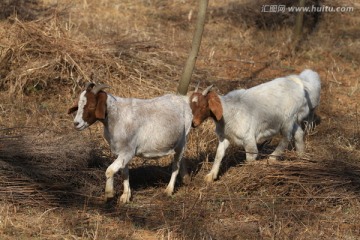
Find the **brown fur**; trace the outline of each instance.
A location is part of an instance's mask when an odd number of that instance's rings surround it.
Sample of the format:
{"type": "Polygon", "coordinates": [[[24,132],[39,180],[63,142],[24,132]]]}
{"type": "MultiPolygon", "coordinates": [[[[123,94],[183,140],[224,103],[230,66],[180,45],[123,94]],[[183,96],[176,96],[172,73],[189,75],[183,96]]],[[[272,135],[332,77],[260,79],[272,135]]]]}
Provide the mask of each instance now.
{"type": "Polygon", "coordinates": [[[87,99],[86,105],[84,107],[83,116],[83,120],[89,124],[90,125],[96,122],[97,119],[96,118],[95,112],[97,103],[97,96],[93,93],[90,91],[88,89],[85,95],[85,96],[87,99]]]}
{"type": "Polygon", "coordinates": [[[106,106],[107,94],[105,92],[101,91],[97,94],[97,101],[95,113],[95,117],[99,120],[104,120],[106,116],[106,106]]]}
{"type": "Polygon", "coordinates": [[[220,99],[218,95],[214,92],[213,93],[212,91],[208,93],[206,97],[207,97],[209,105],[210,110],[214,115],[215,116],[217,121],[220,121],[221,117],[222,119],[223,111],[220,99]]]}
{"type": "Polygon", "coordinates": [[[195,92],[190,96],[190,106],[192,110],[193,116],[193,126],[196,127],[198,126],[209,117],[213,117],[215,121],[219,121],[222,117],[223,111],[220,99],[218,95],[215,92],[211,91],[205,96],[204,97],[201,93],[195,92]],[[192,101],[197,95],[198,101],[196,102],[192,101]]]}
{"type": "MultiPolygon", "coordinates": [[[[90,125],[94,123],[98,120],[102,120],[105,119],[106,115],[106,105],[107,95],[105,92],[101,91],[97,94],[92,93],[91,90],[93,86],[89,86],[86,91],[85,96],[87,98],[87,102],[85,106],[84,107],[83,116],[82,116],[84,121],[88,123],[90,125]]],[[[68,109],[68,114],[70,114],[78,110],[78,106],[77,104],[68,109]]]]}
{"type": "Polygon", "coordinates": [[[69,108],[67,113],[70,114],[78,110],[78,105],[77,104],[73,106],[74,107],[69,108]]]}

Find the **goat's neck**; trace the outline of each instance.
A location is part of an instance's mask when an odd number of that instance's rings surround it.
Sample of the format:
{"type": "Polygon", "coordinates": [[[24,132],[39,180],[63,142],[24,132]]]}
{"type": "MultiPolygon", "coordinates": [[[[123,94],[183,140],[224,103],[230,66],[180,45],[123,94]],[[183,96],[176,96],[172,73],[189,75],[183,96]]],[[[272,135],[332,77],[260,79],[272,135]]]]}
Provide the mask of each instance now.
{"type": "Polygon", "coordinates": [[[223,117],[219,120],[217,120],[215,116],[211,111],[210,116],[211,118],[214,122],[216,126],[217,131],[223,131],[225,125],[225,121],[227,114],[226,110],[225,110],[223,96],[219,95],[218,95],[220,99],[223,110],[223,117]]]}
{"type": "Polygon", "coordinates": [[[113,118],[115,117],[115,113],[118,112],[114,109],[116,108],[115,103],[122,99],[121,98],[114,96],[110,94],[107,94],[106,107],[106,116],[104,120],[101,120],[101,121],[104,125],[104,126],[107,130],[109,127],[111,128],[113,124],[113,118]]]}
{"type": "Polygon", "coordinates": [[[99,120],[103,123],[104,127],[104,136],[108,143],[111,145],[111,139],[113,139],[112,133],[114,133],[115,122],[116,116],[115,116],[117,111],[116,111],[115,107],[116,108],[115,103],[119,101],[121,99],[118,97],[116,97],[110,94],[107,94],[106,107],[106,116],[104,120],[99,120]]]}
{"type": "Polygon", "coordinates": [[[240,102],[235,102],[230,99],[230,100],[225,96],[219,96],[221,103],[223,111],[223,116],[222,121],[223,119],[223,124],[230,121],[235,117],[236,109],[237,109],[240,102]]]}

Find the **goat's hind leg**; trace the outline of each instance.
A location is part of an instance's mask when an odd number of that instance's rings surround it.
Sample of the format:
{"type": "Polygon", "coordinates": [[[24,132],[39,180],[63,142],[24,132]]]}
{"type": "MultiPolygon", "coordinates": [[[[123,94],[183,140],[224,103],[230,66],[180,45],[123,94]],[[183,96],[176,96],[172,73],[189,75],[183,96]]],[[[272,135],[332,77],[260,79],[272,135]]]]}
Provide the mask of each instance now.
{"type": "Polygon", "coordinates": [[[270,155],[269,159],[274,160],[282,154],[287,147],[288,147],[289,143],[290,142],[288,137],[283,137],[280,141],[277,147],[270,155]]]}
{"type": "Polygon", "coordinates": [[[304,132],[301,127],[302,126],[296,125],[294,127],[294,131],[295,147],[297,152],[299,156],[302,156],[305,151],[304,136],[304,132]]]}
{"type": "Polygon", "coordinates": [[[123,184],[123,188],[124,186],[123,193],[120,197],[119,200],[120,203],[126,203],[130,202],[131,195],[131,191],[129,181],[129,172],[127,164],[123,170],[122,168],[123,184]]]}
{"type": "Polygon", "coordinates": [[[249,139],[244,143],[244,147],[246,154],[246,162],[250,162],[255,161],[258,155],[258,150],[255,139],[249,139]]]}
{"type": "Polygon", "coordinates": [[[174,158],[172,162],[172,172],[170,181],[166,189],[165,188],[165,193],[169,196],[171,196],[173,193],[175,185],[177,175],[178,175],[180,167],[180,163],[181,163],[184,150],[184,147],[180,147],[175,149],[175,153],[174,158]]]}
{"type": "Polygon", "coordinates": [[[289,124],[287,128],[284,127],[281,131],[282,138],[279,143],[275,150],[271,153],[269,159],[274,160],[281,155],[288,146],[292,137],[292,131],[293,127],[290,128],[289,126],[293,126],[293,124],[289,124]]]}
{"type": "Polygon", "coordinates": [[[182,181],[182,183],[187,185],[188,184],[190,183],[190,177],[187,167],[188,167],[185,160],[182,158],[180,162],[180,174],[182,181]]]}

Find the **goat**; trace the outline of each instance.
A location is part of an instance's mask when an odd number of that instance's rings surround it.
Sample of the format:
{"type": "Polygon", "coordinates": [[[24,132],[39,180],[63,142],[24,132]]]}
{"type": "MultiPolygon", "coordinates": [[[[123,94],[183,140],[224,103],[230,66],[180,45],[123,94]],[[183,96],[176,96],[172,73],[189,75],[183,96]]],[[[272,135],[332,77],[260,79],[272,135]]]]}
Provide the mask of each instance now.
{"type": "Polygon", "coordinates": [[[304,86],[305,92],[305,96],[308,106],[309,110],[309,114],[303,119],[299,119],[299,121],[303,123],[302,124],[306,126],[305,129],[310,130],[312,129],[314,124],[315,118],[315,111],[318,106],[320,102],[321,81],[319,76],[316,72],[309,69],[305,69],[305,70],[301,72],[299,76],[304,86]]]}
{"type": "Polygon", "coordinates": [[[275,79],[246,90],[245,89],[235,90],[230,92],[224,96],[220,96],[211,90],[212,86],[210,86],[200,93],[196,90],[190,97],[190,104],[193,115],[192,126],[196,127],[209,117],[214,120],[216,127],[215,131],[218,137],[219,141],[213,166],[209,174],[206,175],[205,180],[210,183],[217,178],[222,159],[231,141],[238,145],[244,146],[246,153],[246,161],[256,160],[258,153],[257,144],[271,138],[281,132],[282,138],[279,144],[272,154],[270,158],[275,158],[280,155],[288,145],[289,142],[294,136],[296,149],[300,155],[304,152],[303,130],[299,125],[298,119],[303,119],[309,112],[305,98],[304,86],[300,78],[295,75],[292,75],[287,77],[275,79]]]}
{"type": "MultiPolygon", "coordinates": [[[[178,174],[183,153],[185,148],[187,136],[191,128],[192,114],[189,104],[188,97],[170,94],[151,99],[119,98],[103,91],[103,89],[110,87],[104,84],[96,85],[93,83],[88,83],[85,90],[80,94],[78,104],[68,110],[69,114],[77,111],[74,121],[74,127],[79,131],[85,129],[97,121],[103,122],[104,128],[104,135],[111,148],[111,150],[117,157],[115,161],[107,168],[106,172],[105,201],[114,197],[113,180],[114,174],[122,169],[124,191],[119,200],[124,203],[130,202],[131,193],[129,181],[128,163],[135,156],[139,156],[147,158],[153,158],[160,157],[174,153],[174,158],[172,164],[172,172],[170,181],[165,191],[168,195],[172,195],[176,179],[178,174]]],[[[183,164],[180,173],[183,178],[187,177],[183,164]]]]}

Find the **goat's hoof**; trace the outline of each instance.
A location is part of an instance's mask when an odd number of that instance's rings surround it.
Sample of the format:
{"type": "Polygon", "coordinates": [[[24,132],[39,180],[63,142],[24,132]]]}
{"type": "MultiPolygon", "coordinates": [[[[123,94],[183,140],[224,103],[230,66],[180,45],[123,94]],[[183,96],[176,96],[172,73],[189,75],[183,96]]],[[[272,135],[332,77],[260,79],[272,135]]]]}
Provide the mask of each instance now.
{"type": "Polygon", "coordinates": [[[174,191],[172,191],[169,189],[165,189],[164,193],[168,196],[171,197],[173,192],[174,191]]]}
{"type": "Polygon", "coordinates": [[[257,162],[259,162],[254,159],[248,159],[244,161],[244,164],[249,165],[253,165],[257,163],[257,162]]]}
{"type": "Polygon", "coordinates": [[[204,182],[211,183],[214,181],[214,177],[212,173],[210,173],[206,175],[204,179],[206,181],[204,182]]]}
{"type": "Polygon", "coordinates": [[[182,183],[186,185],[190,184],[191,180],[191,178],[188,174],[184,176],[183,175],[182,182],[182,183]]]}
{"type": "Polygon", "coordinates": [[[122,194],[121,197],[120,197],[118,202],[121,204],[125,204],[130,202],[130,199],[131,195],[129,194],[122,194]]]}
{"type": "Polygon", "coordinates": [[[275,157],[269,157],[267,161],[265,162],[268,164],[274,164],[278,162],[277,158],[275,157]]]}
{"type": "Polygon", "coordinates": [[[174,191],[174,187],[168,185],[164,191],[164,192],[167,196],[171,197],[174,191]]]}
{"type": "Polygon", "coordinates": [[[269,158],[267,159],[272,160],[277,160],[277,157],[275,156],[269,156],[269,158]]]}
{"type": "Polygon", "coordinates": [[[115,198],[109,198],[103,197],[102,204],[103,204],[107,207],[111,207],[115,205],[116,203],[116,202],[115,198]]]}
{"type": "Polygon", "coordinates": [[[112,192],[105,192],[104,201],[104,202],[108,202],[112,200],[114,197],[114,193],[112,192]]]}

